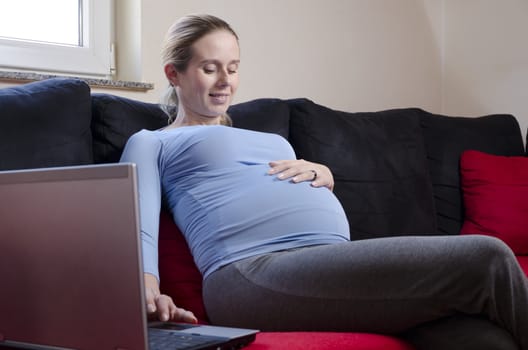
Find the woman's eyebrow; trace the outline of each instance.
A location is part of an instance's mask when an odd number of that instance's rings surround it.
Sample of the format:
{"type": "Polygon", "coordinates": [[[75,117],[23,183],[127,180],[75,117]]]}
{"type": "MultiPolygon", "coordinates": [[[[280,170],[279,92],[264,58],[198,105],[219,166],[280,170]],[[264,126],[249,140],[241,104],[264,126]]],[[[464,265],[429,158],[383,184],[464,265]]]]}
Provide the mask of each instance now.
{"type": "MultiPolygon", "coordinates": [[[[204,64],[213,63],[221,63],[220,60],[212,59],[204,59],[200,61],[199,62],[200,65],[204,64]]],[[[228,63],[229,65],[234,64],[240,64],[240,60],[238,59],[234,60],[232,60],[228,63]]]]}

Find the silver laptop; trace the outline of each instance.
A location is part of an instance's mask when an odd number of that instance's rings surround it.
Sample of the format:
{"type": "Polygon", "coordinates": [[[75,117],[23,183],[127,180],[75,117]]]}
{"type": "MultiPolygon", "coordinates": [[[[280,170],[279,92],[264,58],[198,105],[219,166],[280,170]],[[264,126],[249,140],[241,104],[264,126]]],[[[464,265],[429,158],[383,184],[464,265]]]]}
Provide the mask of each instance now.
{"type": "MultiPolygon", "coordinates": [[[[222,349],[243,347],[255,339],[256,330],[167,323],[158,323],[147,327],[140,251],[136,174],[135,164],[109,164],[0,172],[0,345],[42,349],[126,349],[153,350],[160,337],[170,334],[171,349],[222,349]],[[197,338],[201,338],[205,344],[196,344],[197,338]],[[154,327],[153,335],[148,332],[154,327]]],[[[166,350],[167,345],[159,345],[166,350]]]]}

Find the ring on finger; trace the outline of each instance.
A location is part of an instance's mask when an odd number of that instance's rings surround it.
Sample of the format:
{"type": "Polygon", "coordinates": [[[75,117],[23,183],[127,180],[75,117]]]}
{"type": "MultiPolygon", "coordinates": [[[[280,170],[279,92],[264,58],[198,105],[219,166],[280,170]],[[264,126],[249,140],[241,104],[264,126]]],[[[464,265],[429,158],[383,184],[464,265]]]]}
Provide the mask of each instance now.
{"type": "Polygon", "coordinates": [[[309,171],[313,173],[313,176],[312,181],[315,181],[316,180],[318,175],[316,171],[315,170],[311,170],[309,171]]]}

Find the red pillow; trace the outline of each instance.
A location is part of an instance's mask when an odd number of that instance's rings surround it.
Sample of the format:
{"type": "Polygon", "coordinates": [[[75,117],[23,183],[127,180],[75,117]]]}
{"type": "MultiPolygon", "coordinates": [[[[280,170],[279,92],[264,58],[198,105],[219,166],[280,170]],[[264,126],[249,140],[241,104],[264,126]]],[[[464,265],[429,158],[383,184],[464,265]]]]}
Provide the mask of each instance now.
{"type": "Polygon", "coordinates": [[[207,317],[202,298],[202,276],[195,264],[185,239],[168,212],[162,211],[160,216],[159,239],[159,260],[160,288],[163,293],[172,297],[176,305],[185,309],[193,312],[198,319],[200,323],[208,323],[207,317]]]}
{"type": "Polygon", "coordinates": [[[463,152],[461,159],[461,182],[465,207],[465,220],[461,230],[461,234],[481,234],[493,236],[502,240],[511,247],[514,252],[519,255],[528,255],[528,158],[521,156],[496,156],[477,151],[470,150],[463,152]]]}

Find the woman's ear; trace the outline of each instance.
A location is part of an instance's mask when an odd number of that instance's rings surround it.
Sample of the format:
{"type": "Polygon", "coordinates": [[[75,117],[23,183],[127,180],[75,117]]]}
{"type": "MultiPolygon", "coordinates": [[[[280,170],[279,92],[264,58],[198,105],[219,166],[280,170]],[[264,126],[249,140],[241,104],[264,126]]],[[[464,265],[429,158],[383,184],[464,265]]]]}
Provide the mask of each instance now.
{"type": "Polygon", "coordinates": [[[166,76],[168,80],[172,86],[177,86],[178,84],[178,74],[176,69],[174,65],[172,64],[166,64],[164,67],[164,71],[166,76]]]}

